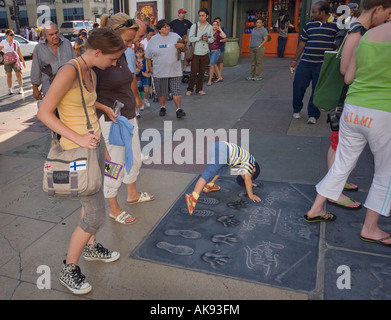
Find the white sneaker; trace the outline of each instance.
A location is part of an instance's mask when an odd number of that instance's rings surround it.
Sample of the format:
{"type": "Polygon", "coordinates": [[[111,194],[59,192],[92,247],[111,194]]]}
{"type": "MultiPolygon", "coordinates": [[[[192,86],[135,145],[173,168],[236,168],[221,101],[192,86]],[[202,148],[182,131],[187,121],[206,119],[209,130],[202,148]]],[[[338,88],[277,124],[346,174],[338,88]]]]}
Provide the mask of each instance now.
{"type": "Polygon", "coordinates": [[[192,95],[192,91],[187,91],[186,94],[186,96],[191,96],[192,95]]]}
{"type": "Polygon", "coordinates": [[[144,106],[144,102],[143,104],[139,109],[140,111],[144,111],[145,107],[144,106]]]}
{"type": "Polygon", "coordinates": [[[256,81],[260,81],[264,78],[258,77],[256,77],[252,80],[256,81]]]}
{"type": "Polygon", "coordinates": [[[146,107],[150,107],[150,103],[148,99],[144,99],[144,104],[146,107]]]}
{"type": "Polygon", "coordinates": [[[300,113],[293,113],[293,118],[297,119],[301,119],[302,117],[300,113]]]}
{"type": "Polygon", "coordinates": [[[202,90],[198,92],[198,95],[207,95],[205,94],[207,93],[202,90]]]}
{"type": "Polygon", "coordinates": [[[248,76],[246,79],[246,80],[251,81],[253,81],[255,78],[256,77],[248,76]]]}
{"type": "Polygon", "coordinates": [[[18,92],[19,94],[23,94],[24,92],[23,88],[21,87],[20,87],[18,92]]]}
{"type": "Polygon", "coordinates": [[[13,95],[13,93],[12,88],[9,88],[9,95],[13,95]]]}
{"type": "Polygon", "coordinates": [[[316,124],[317,122],[316,118],[312,117],[310,117],[307,122],[307,124],[316,124]]]}

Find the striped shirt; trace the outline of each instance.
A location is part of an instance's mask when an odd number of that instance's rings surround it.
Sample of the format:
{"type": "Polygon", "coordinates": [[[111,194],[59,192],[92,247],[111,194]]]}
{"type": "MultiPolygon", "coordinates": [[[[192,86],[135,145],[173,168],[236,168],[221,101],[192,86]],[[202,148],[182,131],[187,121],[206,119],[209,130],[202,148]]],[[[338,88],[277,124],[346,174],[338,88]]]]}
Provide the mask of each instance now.
{"type": "Polygon", "coordinates": [[[234,172],[241,174],[247,173],[251,175],[253,174],[255,166],[255,158],[246,150],[242,148],[235,144],[231,143],[225,142],[227,144],[229,152],[228,156],[228,160],[227,164],[231,167],[234,172]]]}
{"type": "Polygon", "coordinates": [[[334,48],[334,43],[336,35],[339,30],[336,22],[327,22],[322,24],[320,21],[311,21],[306,24],[301,33],[300,40],[306,42],[306,44],[303,55],[301,61],[312,63],[322,63],[324,59],[324,51],[332,51],[334,48]]]}

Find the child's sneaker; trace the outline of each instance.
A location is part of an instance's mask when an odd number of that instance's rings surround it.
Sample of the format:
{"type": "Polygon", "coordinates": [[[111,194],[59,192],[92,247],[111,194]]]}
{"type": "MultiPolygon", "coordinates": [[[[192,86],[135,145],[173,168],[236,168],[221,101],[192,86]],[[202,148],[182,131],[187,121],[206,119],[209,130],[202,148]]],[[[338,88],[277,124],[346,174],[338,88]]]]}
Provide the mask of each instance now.
{"type": "Polygon", "coordinates": [[[148,99],[144,99],[144,104],[146,107],[150,107],[150,103],[148,99]]]}
{"type": "Polygon", "coordinates": [[[67,265],[64,259],[64,265],[61,271],[59,280],[61,284],[74,294],[86,294],[91,291],[92,287],[89,283],[85,281],[85,276],[81,272],[80,267],[72,263],[67,265]]]}
{"type": "Polygon", "coordinates": [[[211,185],[207,184],[203,189],[204,194],[205,193],[208,193],[218,191],[221,189],[218,185],[215,184],[211,185]]]}
{"type": "Polygon", "coordinates": [[[102,246],[100,243],[96,243],[93,245],[89,244],[85,246],[83,252],[83,256],[86,261],[93,261],[112,262],[118,260],[120,257],[120,253],[115,251],[110,251],[102,246]]]}
{"type": "Polygon", "coordinates": [[[192,215],[195,209],[196,203],[197,205],[197,201],[194,197],[193,194],[185,194],[185,198],[188,212],[190,216],[192,215]]]}

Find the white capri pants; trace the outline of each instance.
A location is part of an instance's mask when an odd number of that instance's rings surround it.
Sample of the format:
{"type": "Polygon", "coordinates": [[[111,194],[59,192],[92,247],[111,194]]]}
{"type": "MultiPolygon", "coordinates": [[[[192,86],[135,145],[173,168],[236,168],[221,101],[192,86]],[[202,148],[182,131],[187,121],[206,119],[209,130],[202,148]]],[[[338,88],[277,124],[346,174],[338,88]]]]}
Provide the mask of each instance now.
{"type": "Polygon", "coordinates": [[[348,104],[345,104],[344,111],[340,121],[339,142],[337,149],[334,163],[325,177],[316,187],[318,193],[323,196],[331,199],[337,201],[342,192],[347,179],[350,174],[355,167],[359,157],[368,142],[374,157],[375,169],[373,180],[366,200],[364,206],[368,209],[372,210],[384,216],[390,216],[391,198],[391,132],[390,128],[391,120],[391,113],[357,106],[348,104]]]}
{"type": "Polygon", "coordinates": [[[121,146],[113,145],[109,144],[109,138],[110,128],[113,121],[105,121],[103,114],[100,119],[100,123],[102,131],[103,136],[105,140],[107,149],[111,158],[111,161],[119,164],[124,165],[117,180],[106,176],[104,178],[104,198],[113,198],[117,196],[120,187],[122,183],[127,184],[131,184],[137,181],[137,180],[142,164],[140,141],[138,131],[139,131],[137,122],[136,118],[130,119],[130,123],[134,126],[132,142],[133,160],[133,164],[129,174],[126,170],[125,165],[125,147],[121,146]]]}

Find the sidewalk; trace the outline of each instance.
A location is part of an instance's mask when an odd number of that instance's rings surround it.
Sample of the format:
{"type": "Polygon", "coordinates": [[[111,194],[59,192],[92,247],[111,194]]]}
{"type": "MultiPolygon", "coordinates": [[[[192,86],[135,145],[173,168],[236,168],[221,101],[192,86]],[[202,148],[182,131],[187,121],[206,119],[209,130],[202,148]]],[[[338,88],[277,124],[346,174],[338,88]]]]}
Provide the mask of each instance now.
{"type": "MultiPolygon", "coordinates": [[[[338,275],[336,270],[331,274],[325,274],[326,268],[332,268],[343,252],[353,256],[352,262],[371,256],[371,247],[348,247],[350,240],[344,238],[343,234],[351,234],[352,221],[348,218],[356,213],[336,211],[345,223],[337,226],[331,234],[324,224],[320,225],[320,234],[318,260],[316,289],[310,292],[300,292],[222,276],[208,274],[136,259],[130,255],[151,232],[189,185],[204,169],[204,165],[186,165],[162,164],[144,165],[138,180],[138,189],[155,195],[157,200],[139,205],[123,207],[139,220],[134,226],[124,226],[107,221],[98,234],[98,240],[108,248],[119,251],[121,255],[120,260],[112,264],[88,263],[80,259],[80,268],[94,288],[87,296],[74,296],[58,283],[58,277],[72,232],[78,221],[81,206],[78,201],[49,199],[42,191],[42,167],[50,138],[49,132],[35,119],[36,103],[27,98],[23,113],[15,119],[8,117],[0,123],[0,300],[43,299],[76,300],[81,299],[174,300],[217,300],[300,299],[349,299],[346,292],[333,291],[338,275]],[[37,268],[43,265],[51,268],[51,290],[38,290],[36,283],[41,273],[37,273],[37,268]],[[338,241],[342,241],[344,249],[338,249],[338,241]]],[[[174,102],[167,102],[167,117],[159,117],[159,104],[151,102],[151,107],[140,113],[140,138],[145,129],[157,129],[163,136],[169,120],[173,132],[187,129],[194,133],[198,129],[250,129],[250,150],[262,167],[259,180],[314,185],[327,173],[326,157],[329,144],[330,129],[324,113],[316,125],[307,125],[306,104],[302,112],[304,119],[292,120],[291,98],[293,75],[288,71],[289,59],[265,58],[263,80],[259,82],[245,81],[250,69],[250,58],[242,57],[237,66],[223,69],[224,82],[204,87],[207,96],[185,96],[186,84],[182,86],[182,104],[187,117],[176,120],[174,102]]],[[[373,172],[373,162],[370,152],[366,149],[350,178],[364,193],[369,189],[373,172]]],[[[391,253],[383,250],[374,249],[378,265],[389,265],[391,253]]],[[[124,204],[126,195],[124,186],[120,189],[119,202],[124,204]]],[[[390,298],[375,292],[361,298],[390,298]]],[[[387,272],[382,276],[389,282],[391,272],[387,272]]],[[[387,220],[384,229],[391,231],[391,224],[387,220]]],[[[359,277],[365,274],[366,266],[364,262],[359,277]]],[[[356,223],[362,223],[362,212],[356,223]]],[[[162,151],[168,146],[162,141],[162,151]]],[[[306,276],[297,271],[297,277],[306,276]]],[[[150,141],[142,141],[143,147],[150,141]]]]}

